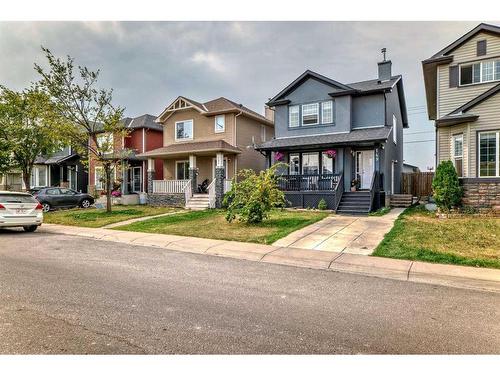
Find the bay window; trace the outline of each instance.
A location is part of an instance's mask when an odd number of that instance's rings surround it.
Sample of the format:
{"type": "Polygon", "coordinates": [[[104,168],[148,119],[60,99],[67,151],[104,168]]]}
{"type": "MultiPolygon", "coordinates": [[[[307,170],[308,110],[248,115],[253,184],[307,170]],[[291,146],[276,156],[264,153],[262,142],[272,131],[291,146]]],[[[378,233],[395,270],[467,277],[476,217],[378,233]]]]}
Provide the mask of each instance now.
{"type": "Polygon", "coordinates": [[[319,123],[319,103],[312,103],[310,104],[306,104],[302,105],[302,125],[315,125],[319,123]]]}
{"type": "Polygon", "coordinates": [[[463,134],[461,134],[453,136],[453,160],[454,164],[458,177],[463,177],[463,134]]]}
{"type": "Polygon", "coordinates": [[[485,132],[479,133],[479,177],[500,177],[499,164],[500,166],[499,155],[499,141],[500,131],[495,131],[491,132],[485,132]]]}
{"type": "Polygon", "coordinates": [[[193,120],[186,120],[182,121],[179,121],[175,123],[175,139],[178,140],[186,140],[193,139],[193,120]]]}

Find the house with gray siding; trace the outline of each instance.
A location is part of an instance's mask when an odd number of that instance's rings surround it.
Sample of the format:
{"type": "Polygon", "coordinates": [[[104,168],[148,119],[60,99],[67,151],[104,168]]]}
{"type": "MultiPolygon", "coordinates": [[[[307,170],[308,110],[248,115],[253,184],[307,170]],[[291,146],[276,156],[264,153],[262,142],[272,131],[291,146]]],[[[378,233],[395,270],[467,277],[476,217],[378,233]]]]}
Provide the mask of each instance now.
{"type": "Polygon", "coordinates": [[[402,77],[391,73],[393,63],[384,59],[378,66],[378,75],[376,79],[345,84],[309,70],[306,71],[272,98],[266,105],[274,110],[275,124],[275,138],[257,146],[258,150],[266,154],[269,165],[280,162],[286,164],[282,169],[279,184],[291,206],[302,207],[317,207],[319,201],[324,200],[328,208],[347,213],[366,213],[385,204],[386,197],[399,193],[403,163],[403,128],[408,128],[408,123],[402,77]]]}
{"type": "Polygon", "coordinates": [[[429,120],[434,120],[436,135],[436,164],[446,160],[453,162],[464,190],[463,204],[480,209],[500,208],[500,27],[482,23],[427,59],[422,61],[426,93],[429,120]]]}

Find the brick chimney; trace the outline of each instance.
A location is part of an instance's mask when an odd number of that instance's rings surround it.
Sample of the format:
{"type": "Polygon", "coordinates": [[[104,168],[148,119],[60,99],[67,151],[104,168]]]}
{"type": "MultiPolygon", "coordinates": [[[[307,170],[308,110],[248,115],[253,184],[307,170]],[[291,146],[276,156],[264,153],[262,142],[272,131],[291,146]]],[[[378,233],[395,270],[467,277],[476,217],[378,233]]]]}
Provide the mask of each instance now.
{"type": "Polygon", "coordinates": [[[271,121],[274,122],[274,110],[269,107],[266,104],[265,109],[265,117],[271,121]]]}
{"type": "Polygon", "coordinates": [[[392,76],[392,63],[390,60],[386,60],[386,48],[382,48],[381,53],[382,51],[383,57],[383,61],[379,62],[378,63],[378,78],[379,82],[390,80],[392,76]]]}

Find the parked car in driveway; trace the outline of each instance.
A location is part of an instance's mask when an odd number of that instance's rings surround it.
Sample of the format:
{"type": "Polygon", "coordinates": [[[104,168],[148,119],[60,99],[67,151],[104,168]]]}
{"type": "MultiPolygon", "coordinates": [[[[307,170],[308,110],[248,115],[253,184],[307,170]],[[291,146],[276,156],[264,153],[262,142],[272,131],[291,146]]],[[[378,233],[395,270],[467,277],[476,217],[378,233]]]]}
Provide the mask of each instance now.
{"type": "Polygon", "coordinates": [[[94,202],[94,198],[90,195],[85,193],[81,193],[71,189],[55,187],[49,187],[38,190],[40,191],[34,193],[34,197],[40,202],[43,208],[43,212],[47,212],[53,209],[60,208],[72,208],[76,207],[89,208],[94,202]]]}
{"type": "Polygon", "coordinates": [[[23,227],[24,231],[33,232],[43,223],[43,206],[34,197],[27,193],[4,191],[0,191],[0,227],[23,227]]]}

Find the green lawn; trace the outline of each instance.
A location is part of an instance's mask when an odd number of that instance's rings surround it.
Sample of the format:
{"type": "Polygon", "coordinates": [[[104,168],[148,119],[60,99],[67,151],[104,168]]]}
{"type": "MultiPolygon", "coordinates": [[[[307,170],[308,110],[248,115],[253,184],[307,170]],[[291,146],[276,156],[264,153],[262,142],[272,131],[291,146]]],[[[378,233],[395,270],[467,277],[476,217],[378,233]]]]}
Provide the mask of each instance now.
{"type": "Polygon", "coordinates": [[[153,219],[115,228],[113,229],[143,232],[167,234],[248,242],[270,244],[294,231],[325,218],[328,214],[323,212],[311,211],[282,211],[276,210],[271,213],[270,219],[258,224],[246,224],[239,222],[228,223],[225,219],[225,211],[219,210],[206,210],[204,211],[194,211],[153,219]]]}
{"type": "Polygon", "coordinates": [[[434,214],[427,211],[421,205],[406,210],[396,221],[394,226],[377,248],[373,254],[377,256],[433,262],[482,267],[500,268],[500,218],[486,217],[467,217],[444,219],[437,219],[434,214]]]}
{"type": "Polygon", "coordinates": [[[79,208],[67,210],[62,210],[52,211],[48,213],[44,213],[44,223],[78,226],[91,227],[95,228],[118,222],[140,217],[149,216],[176,211],[177,209],[169,207],[153,207],[145,205],[134,205],[126,206],[114,205],[111,213],[107,213],[104,209],[97,209],[93,208],[85,209],[79,208]]]}

